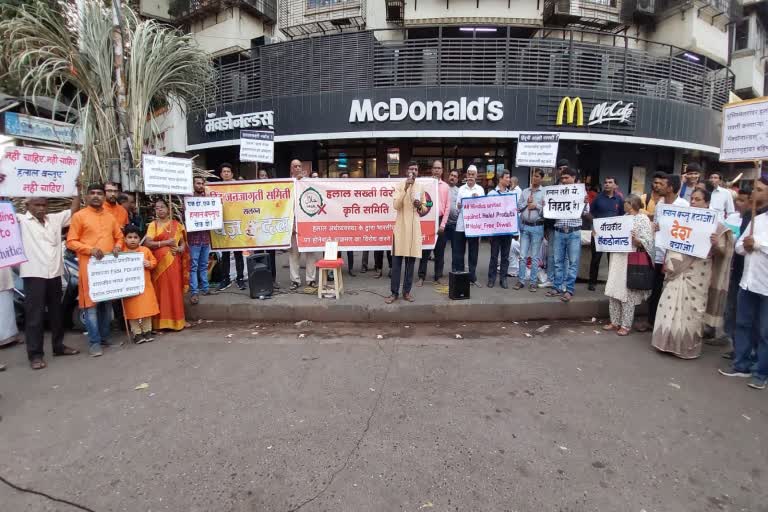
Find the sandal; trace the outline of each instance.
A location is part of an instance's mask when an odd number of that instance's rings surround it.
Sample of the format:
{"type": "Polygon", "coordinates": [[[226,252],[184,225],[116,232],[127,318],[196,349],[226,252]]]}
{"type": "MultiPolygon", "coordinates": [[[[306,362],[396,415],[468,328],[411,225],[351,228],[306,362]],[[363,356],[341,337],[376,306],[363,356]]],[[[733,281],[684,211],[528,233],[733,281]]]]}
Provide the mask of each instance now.
{"type": "Polygon", "coordinates": [[[30,365],[33,370],[40,370],[46,368],[46,363],[41,359],[35,359],[31,361],[30,365]]]}
{"type": "Polygon", "coordinates": [[[197,294],[193,294],[190,299],[190,303],[193,305],[197,305],[199,302],[199,298],[197,294]]]}
{"type": "Polygon", "coordinates": [[[545,294],[548,297],[558,297],[562,295],[561,293],[555,290],[551,290],[545,294]]]}
{"type": "Polygon", "coordinates": [[[385,298],[385,303],[387,304],[391,304],[397,300],[397,296],[393,295],[391,295],[385,298]]]}
{"type": "Polygon", "coordinates": [[[570,302],[573,296],[573,295],[568,292],[565,292],[560,298],[561,301],[565,303],[566,303],[570,302]]]}
{"type": "Polygon", "coordinates": [[[53,353],[54,357],[63,356],[70,356],[79,354],[80,352],[79,350],[71,348],[71,347],[64,346],[61,351],[53,353]]]}
{"type": "Polygon", "coordinates": [[[611,323],[607,324],[602,327],[603,330],[608,331],[616,330],[617,328],[617,326],[611,323]]]}
{"type": "Polygon", "coordinates": [[[622,327],[618,329],[617,334],[619,336],[625,336],[629,335],[630,331],[630,330],[624,327],[622,327]]]}
{"type": "Polygon", "coordinates": [[[415,298],[409,293],[403,295],[403,299],[409,302],[414,302],[415,300],[415,298]]]}

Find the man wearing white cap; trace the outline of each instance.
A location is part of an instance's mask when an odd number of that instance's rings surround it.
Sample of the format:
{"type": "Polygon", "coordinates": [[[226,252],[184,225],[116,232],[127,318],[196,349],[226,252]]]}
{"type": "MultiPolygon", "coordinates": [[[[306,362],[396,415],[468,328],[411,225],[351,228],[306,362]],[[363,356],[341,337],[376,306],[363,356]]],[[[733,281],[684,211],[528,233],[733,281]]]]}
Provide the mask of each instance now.
{"type": "Polygon", "coordinates": [[[465,226],[463,217],[462,202],[462,198],[476,197],[485,195],[483,188],[476,181],[478,172],[475,165],[471,165],[467,168],[466,177],[466,183],[460,187],[457,196],[457,205],[459,212],[458,220],[457,218],[455,237],[452,246],[452,267],[454,272],[460,272],[464,271],[464,255],[468,244],[469,252],[468,258],[470,279],[471,283],[477,287],[481,287],[481,283],[477,282],[476,270],[478,258],[479,246],[479,237],[466,238],[465,233],[465,226]]]}

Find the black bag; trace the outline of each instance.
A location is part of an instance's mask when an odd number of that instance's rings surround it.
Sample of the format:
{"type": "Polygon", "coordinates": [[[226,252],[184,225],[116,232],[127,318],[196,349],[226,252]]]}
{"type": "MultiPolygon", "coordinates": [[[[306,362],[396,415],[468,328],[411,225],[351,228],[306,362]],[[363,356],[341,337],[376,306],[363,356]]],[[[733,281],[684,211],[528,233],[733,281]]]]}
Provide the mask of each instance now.
{"type": "Polygon", "coordinates": [[[628,254],[627,271],[627,288],[634,290],[652,290],[655,276],[655,269],[653,261],[645,250],[639,250],[628,254]]]}

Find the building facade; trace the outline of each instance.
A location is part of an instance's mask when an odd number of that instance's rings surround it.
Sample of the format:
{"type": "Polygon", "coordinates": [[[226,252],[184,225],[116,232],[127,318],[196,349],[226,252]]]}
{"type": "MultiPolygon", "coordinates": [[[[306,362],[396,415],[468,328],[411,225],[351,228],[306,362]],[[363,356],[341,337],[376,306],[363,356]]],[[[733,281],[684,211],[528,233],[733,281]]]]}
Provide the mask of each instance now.
{"type": "MultiPolygon", "coordinates": [[[[361,177],[399,175],[410,160],[417,160],[425,171],[433,159],[443,159],[446,169],[463,169],[475,163],[489,181],[499,169],[510,168],[525,186],[531,169],[515,167],[516,138],[520,132],[560,131],[560,158],[567,158],[592,184],[615,175],[623,190],[642,189],[656,170],[679,172],[685,162],[698,161],[711,170],[717,167],[722,105],[728,102],[737,80],[728,65],[740,5],[730,0],[475,0],[411,0],[172,0],[167,17],[190,31],[216,62],[218,77],[205,98],[188,108],[185,151],[199,155],[197,161],[212,169],[224,161],[235,163],[244,177],[255,176],[255,164],[239,164],[239,129],[266,126],[275,130],[277,175],[286,175],[290,158],[300,158],[307,167],[331,178],[345,172],[361,177]]],[[[141,3],[144,13],[163,11],[162,0],[151,0],[152,9],[141,3]]]]}

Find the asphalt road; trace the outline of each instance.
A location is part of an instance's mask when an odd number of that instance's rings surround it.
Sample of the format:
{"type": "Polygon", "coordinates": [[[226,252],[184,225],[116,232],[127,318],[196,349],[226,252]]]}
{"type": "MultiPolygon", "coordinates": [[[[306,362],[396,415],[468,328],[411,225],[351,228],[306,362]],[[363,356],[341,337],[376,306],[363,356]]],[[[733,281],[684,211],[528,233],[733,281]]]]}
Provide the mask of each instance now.
{"type": "MultiPolygon", "coordinates": [[[[700,360],[682,361],[651,351],[647,334],[620,338],[588,323],[553,325],[542,334],[534,324],[398,325],[229,325],[211,323],[143,345],[109,349],[103,358],[49,358],[48,370],[29,371],[22,346],[0,352],[9,369],[0,375],[0,476],[19,485],[71,501],[94,511],[267,512],[312,511],[512,511],[599,512],[768,511],[768,393],[748,389],[744,380],[717,376],[720,348],[708,347],[700,360]]],[[[73,511],[78,509],[35,495],[19,492],[0,482],[1,511],[73,511]]],[[[84,347],[84,337],[71,334],[68,343],[84,347]]]]}

